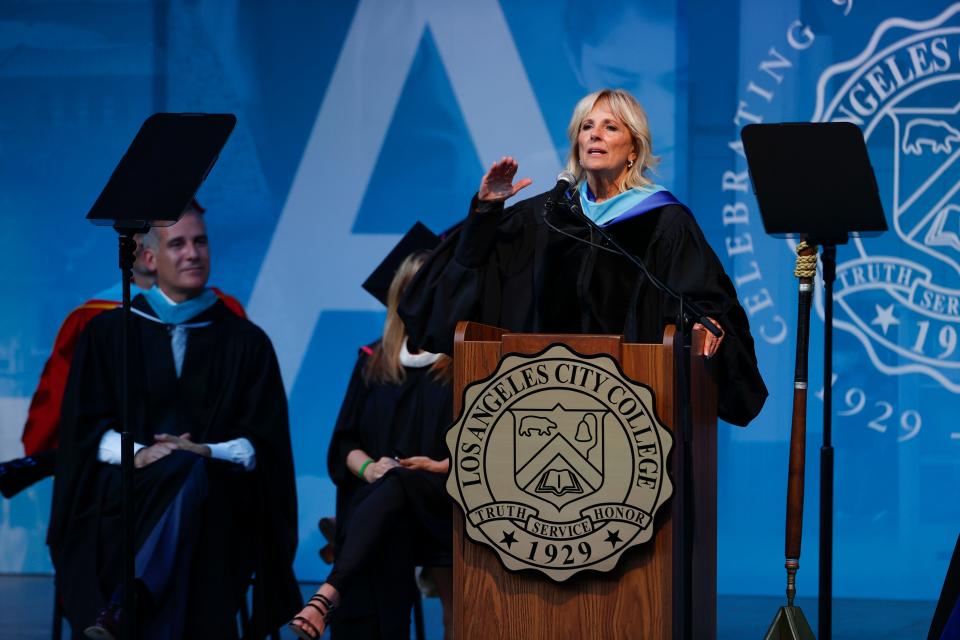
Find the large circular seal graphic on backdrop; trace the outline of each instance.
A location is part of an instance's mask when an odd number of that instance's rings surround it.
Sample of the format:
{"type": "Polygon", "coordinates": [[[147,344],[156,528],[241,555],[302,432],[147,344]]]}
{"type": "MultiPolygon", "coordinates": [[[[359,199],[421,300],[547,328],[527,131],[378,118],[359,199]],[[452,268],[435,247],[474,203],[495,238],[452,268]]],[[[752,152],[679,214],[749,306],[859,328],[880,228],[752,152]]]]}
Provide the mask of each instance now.
{"type": "Polygon", "coordinates": [[[894,232],[878,238],[852,240],[859,256],[837,265],[835,299],[839,308],[836,325],[859,338],[876,368],[887,375],[923,373],[954,393],[960,391],[960,72],[960,3],[956,3],[926,23],[890,18],[879,25],[864,50],[854,59],[828,67],[818,81],[815,121],[849,121],[861,127],[870,150],[885,209],[892,214],[894,232]]]}

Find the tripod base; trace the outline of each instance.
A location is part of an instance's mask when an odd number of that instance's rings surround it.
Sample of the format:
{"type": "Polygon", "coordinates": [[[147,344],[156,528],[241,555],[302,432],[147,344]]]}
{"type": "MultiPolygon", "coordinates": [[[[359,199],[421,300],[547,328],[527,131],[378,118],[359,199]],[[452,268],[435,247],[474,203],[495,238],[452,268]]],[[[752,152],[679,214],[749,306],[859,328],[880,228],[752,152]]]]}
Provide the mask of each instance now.
{"type": "Polygon", "coordinates": [[[816,640],[814,635],[801,609],[796,606],[786,606],[779,609],[770,627],[765,635],[763,640],[816,640]]]}

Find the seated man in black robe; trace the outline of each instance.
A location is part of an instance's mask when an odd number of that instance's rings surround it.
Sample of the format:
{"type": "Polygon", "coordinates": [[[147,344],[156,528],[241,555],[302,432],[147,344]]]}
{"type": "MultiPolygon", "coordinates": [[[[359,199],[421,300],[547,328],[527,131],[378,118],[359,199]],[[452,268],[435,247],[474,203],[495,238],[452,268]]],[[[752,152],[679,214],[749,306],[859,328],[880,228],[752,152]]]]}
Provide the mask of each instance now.
{"type": "MultiPolygon", "coordinates": [[[[135,440],[135,556],[137,638],[237,638],[236,614],[254,577],[254,634],[259,638],[298,611],[302,600],[291,568],[297,542],[296,498],[285,394],[271,342],[258,327],[234,314],[206,286],[211,266],[203,215],[189,210],[175,226],[153,229],[144,239],[144,258],[157,271],[157,286],[134,298],[129,373],[131,424],[127,425],[135,440]]],[[[93,319],[80,339],[70,372],[61,415],[61,442],[49,536],[58,592],[74,633],[86,628],[87,637],[111,638],[119,635],[122,533],[120,479],[122,312],[112,309],[93,319]]]]}

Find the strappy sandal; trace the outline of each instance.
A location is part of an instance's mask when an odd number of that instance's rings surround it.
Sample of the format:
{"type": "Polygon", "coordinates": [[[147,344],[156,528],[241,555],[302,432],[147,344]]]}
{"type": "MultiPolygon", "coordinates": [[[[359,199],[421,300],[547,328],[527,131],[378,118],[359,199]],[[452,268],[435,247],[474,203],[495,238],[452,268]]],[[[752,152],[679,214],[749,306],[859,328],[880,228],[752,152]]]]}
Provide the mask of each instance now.
{"type": "MultiPolygon", "coordinates": [[[[287,627],[301,640],[319,640],[322,634],[313,623],[304,617],[299,615],[294,617],[287,627]],[[293,624],[294,622],[298,622],[304,625],[306,628],[293,624]]],[[[317,593],[312,596],[305,605],[317,611],[321,615],[325,628],[328,623],[335,606],[330,599],[321,594],[317,593]],[[313,603],[318,602],[323,608],[313,603]]]]}

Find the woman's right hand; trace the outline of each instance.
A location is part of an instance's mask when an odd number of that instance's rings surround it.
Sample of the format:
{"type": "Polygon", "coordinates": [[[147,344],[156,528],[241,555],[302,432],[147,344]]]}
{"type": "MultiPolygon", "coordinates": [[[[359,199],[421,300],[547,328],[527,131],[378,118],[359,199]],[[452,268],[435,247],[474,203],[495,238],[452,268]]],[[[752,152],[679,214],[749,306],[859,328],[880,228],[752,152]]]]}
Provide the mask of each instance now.
{"type": "Polygon", "coordinates": [[[487,173],[483,176],[478,193],[478,200],[490,202],[503,201],[511,197],[532,183],[532,179],[524,178],[513,185],[513,181],[519,165],[513,157],[505,156],[500,160],[493,163],[487,173]]]}
{"type": "Polygon", "coordinates": [[[446,474],[449,469],[449,457],[441,461],[434,460],[426,456],[411,456],[413,457],[399,459],[400,465],[408,469],[418,469],[440,474],[446,474]]]}
{"type": "Polygon", "coordinates": [[[366,466],[363,473],[363,478],[369,483],[374,483],[392,469],[400,465],[396,459],[384,456],[378,460],[366,466]]]}

